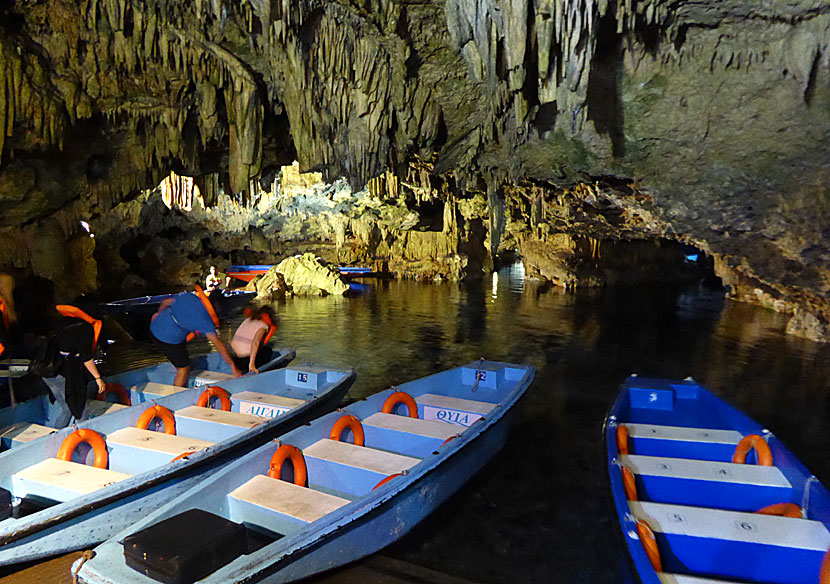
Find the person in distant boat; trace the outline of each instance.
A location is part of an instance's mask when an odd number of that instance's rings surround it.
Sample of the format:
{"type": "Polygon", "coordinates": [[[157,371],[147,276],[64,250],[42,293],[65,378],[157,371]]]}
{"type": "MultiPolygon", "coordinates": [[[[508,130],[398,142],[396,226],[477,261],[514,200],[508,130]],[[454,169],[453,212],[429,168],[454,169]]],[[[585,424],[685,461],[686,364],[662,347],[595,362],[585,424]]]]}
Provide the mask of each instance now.
{"type": "Polygon", "coordinates": [[[53,321],[58,321],[51,340],[58,351],[60,363],[57,375],[42,378],[48,387],[54,400],[52,409],[49,414],[49,423],[57,428],[67,427],[72,421],[78,422],[88,419],[86,407],[88,395],[87,388],[90,377],[94,380],[99,394],[104,394],[106,386],[94,360],[93,356],[101,328],[101,321],[93,318],[78,308],[68,305],[57,305],[52,316],[53,321]]]}
{"type": "Polygon", "coordinates": [[[230,366],[234,376],[242,376],[241,372],[233,360],[228,350],[217,334],[219,323],[217,312],[222,298],[222,294],[212,294],[209,298],[200,287],[196,286],[195,292],[185,292],[164,300],[160,305],[157,313],[153,315],[150,325],[150,331],[154,342],[176,368],[174,385],[184,387],[188,380],[190,364],[185,342],[197,334],[204,334],[226,363],[230,366]]]}
{"type": "Polygon", "coordinates": [[[273,349],[267,344],[276,330],[276,323],[277,319],[272,309],[268,306],[260,306],[246,309],[244,313],[246,317],[235,332],[231,345],[236,356],[235,361],[240,370],[259,373],[259,367],[271,360],[273,355],[273,349]]]}
{"type": "Polygon", "coordinates": [[[217,266],[210,266],[208,277],[207,275],[205,283],[206,285],[205,290],[209,295],[212,291],[220,289],[222,285],[222,281],[216,267],[217,266]]]}

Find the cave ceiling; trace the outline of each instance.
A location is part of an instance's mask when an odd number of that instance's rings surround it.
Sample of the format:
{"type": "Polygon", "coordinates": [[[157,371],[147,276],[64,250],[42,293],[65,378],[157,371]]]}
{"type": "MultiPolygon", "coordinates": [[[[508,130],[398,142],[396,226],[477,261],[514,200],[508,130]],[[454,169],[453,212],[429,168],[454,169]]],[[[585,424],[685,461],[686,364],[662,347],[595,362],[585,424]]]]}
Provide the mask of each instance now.
{"type": "Polygon", "coordinates": [[[13,231],[59,218],[65,232],[75,216],[95,217],[157,184],[172,170],[192,177],[219,173],[227,191],[244,194],[263,176],[294,160],[330,179],[346,177],[355,189],[385,172],[403,173],[412,157],[430,161],[435,176],[451,177],[455,190],[486,189],[491,208],[506,200],[505,185],[528,183],[556,188],[613,181],[630,185],[636,205],[654,216],[654,232],[695,244],[713,256],[740,296],[809,312],[822,327],[828,322],[830,199],[830,4],[816,0],[536,0],[339,0],[251,0],[243,3],[218,0],[18,0],[0,4],[0,221],[6,264],[26,264],[35,244],[13,231]]]}

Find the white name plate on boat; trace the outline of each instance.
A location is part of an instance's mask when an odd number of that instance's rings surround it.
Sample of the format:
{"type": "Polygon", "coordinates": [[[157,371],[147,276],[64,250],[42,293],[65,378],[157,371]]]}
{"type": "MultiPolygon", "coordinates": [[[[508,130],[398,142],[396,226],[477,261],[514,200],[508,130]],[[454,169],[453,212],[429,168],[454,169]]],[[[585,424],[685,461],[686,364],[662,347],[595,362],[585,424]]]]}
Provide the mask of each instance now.
{"type": "Polygon", "coordinates": [[[200,370],[192,372],[191,376],[193,387],[199,387],[223,382],[233,378],[233,375],[220,372],[205,370],[200,370]]]}
{"type": "Polygon", "coordinates": [[[292,409],[305,403],[305,401],[297,399],[249,391],[244,391],[233,395],[232,399],[239,404],[239,412],[269,418],[273,418],[286,413],[292,409]]]}
{"type": "Polygon", "coordinates": [[[417,403],[423,407],[423,420],[435,420],[458,425],[469,426],[488,413],[494,408],[496,404],[432,394],[424,394],[416,399],[417,403]]]}

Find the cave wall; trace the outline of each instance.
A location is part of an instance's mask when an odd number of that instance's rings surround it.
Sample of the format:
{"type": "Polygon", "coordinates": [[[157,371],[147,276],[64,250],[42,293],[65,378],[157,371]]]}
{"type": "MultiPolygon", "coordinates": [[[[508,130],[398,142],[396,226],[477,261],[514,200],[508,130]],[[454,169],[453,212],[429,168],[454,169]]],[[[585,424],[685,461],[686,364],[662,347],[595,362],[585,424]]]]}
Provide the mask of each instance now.
{"type": "MultiPolygon", "coordinates": [[[[328,183],[345,176],[353,191],[406,181],[413,159],[430,160],[428,198],[458,210],[482,195],[487,216],[441,223],[455,239],[449,244],[419,221],[388,245],[390,258],[414,261],[410,247],[469,258],[486,270],[500,249],[536,249],[538,258],[561,249],[562,240],[677,240],[691,243],[712,256],[733,297],[795,314],[792,332],[823,339],[829,317],[827,156],[830,134],[830,7],[817,0],[751,2],[732,0],[672,3],[661,0],[510,0],[401,2],[384,0],[246,2],[150,0],[27,0],[5,3],[0,9],[0,245],[4,265],[44,274],[61,272],[42,260],[41,232],[65,241],[82,237],[78,219],[97,219],[156,185],[172,170],[203,181],[207,207],[223,192],[242,205],[250,205],[280,167],[297,158],[303,171],[317,170],[328,183]],[[626,221],[608,221],[608,207],[626,221]]],[[[401,265],[400,272],[431,268],[401,265]]]]}

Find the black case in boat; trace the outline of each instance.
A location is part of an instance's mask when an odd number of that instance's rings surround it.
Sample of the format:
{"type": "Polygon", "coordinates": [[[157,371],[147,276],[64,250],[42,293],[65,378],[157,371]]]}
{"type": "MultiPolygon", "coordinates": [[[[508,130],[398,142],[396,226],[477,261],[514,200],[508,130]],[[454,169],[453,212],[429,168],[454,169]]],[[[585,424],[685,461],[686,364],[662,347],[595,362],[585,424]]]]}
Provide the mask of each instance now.
{"type": "Polygon", "coordinates": [[[189,584],[205,577],[246,552],[248,544],[246,530],[244,526],[200,509],[191,509],[128,536],[124,540],[124,552],[126,564],[133,569],[165,584],[189,584]]]}

